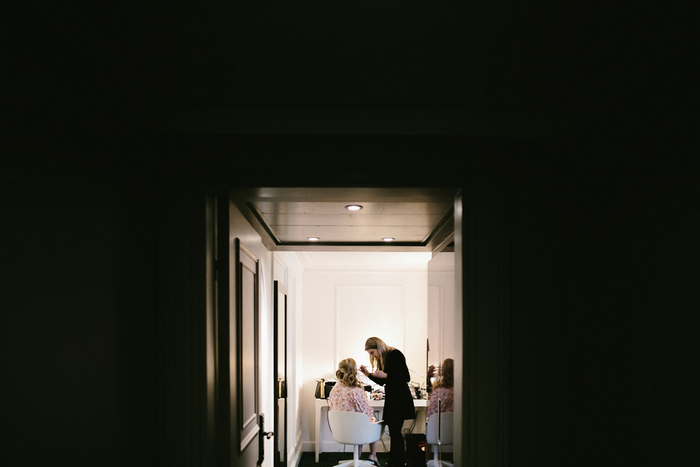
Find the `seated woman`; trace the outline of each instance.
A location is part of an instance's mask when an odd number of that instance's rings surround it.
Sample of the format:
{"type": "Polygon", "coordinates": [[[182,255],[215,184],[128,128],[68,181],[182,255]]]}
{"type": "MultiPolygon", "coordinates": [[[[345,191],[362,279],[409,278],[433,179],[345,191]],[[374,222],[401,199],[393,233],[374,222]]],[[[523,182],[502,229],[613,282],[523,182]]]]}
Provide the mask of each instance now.
{"type": "MultiPolygon", "coordinates": [[[[340,362],[336,374],[339,384],[334,385],[330,393],[329,398],[330,410],[334,411],[355,412],[365,413],[369,417],[371,422],[377,422],[373,410],[369,403],[362,384],[358,378],[356,361],[350,357],[340,362]]],[[[370,443],[370,451],[369,460],[380,466],[376,453],[376,443],[370,443]]],[[[359,446],[359,452],[362,453],[362,446],[359,446]]]]}
{"type": "MultiPolygon", "coordinates": [[[[438,412],[438,401],[440,401],[440,412],[442,413],[454,411],[453,369],[454,365],[453,359],[445,359],[438,372],[438,380],[435,384],[428,398],[427,416],[426,421],[432,415],[438,412]]],[[[435,374],[435,366],[431,365],[428,370],[428,380],[435,374]]]]}

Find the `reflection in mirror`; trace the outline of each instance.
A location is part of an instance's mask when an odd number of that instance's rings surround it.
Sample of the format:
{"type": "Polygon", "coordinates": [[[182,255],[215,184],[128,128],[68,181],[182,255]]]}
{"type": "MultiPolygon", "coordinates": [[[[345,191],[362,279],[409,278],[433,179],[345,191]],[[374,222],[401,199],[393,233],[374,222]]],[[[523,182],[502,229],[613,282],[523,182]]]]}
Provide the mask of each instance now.
{"type": "Polygon", "coordinates": [[[451,358],[447,358],[438,366],[430,365],[428,369],[428,385],[429,389],[428,406],[426,416],[426,421],[432,415],[436,413],[454,412],[454,360],[451,358]]]}
{"type": "Polygon", "coordinates": [[[427,366],[441,366],[445,358],[453,358],[455,354],[455,261],[454,252],[446,249],[432,257],[428,264],[428,335],[427,366]]]}
{"type": "Polygon", "coordinates": [[[454,394],[455,318],[456,281],[455,274],[455,253],[451,243],[445,249],[434,255],[428,263],[428,330],[426,382],[428,395],[426,415],[426,434],[430,452],[428,465],[432,467],[452,465],[444,459],[452,459],[454,394]]]}

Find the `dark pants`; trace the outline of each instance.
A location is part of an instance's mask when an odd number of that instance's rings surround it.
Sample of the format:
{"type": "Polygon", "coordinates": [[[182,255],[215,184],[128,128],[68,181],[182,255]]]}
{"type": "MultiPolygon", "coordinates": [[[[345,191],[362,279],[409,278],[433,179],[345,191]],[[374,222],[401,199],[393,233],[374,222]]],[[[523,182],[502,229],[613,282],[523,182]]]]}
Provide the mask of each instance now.
{"type": "Polygon", "coordinates": [[[391,444],[388,467],[403,467],[405,463],[404,448],[404,440],[402,432],[403,420],[388,422],[387,425],[389,429],[391,444]]]}

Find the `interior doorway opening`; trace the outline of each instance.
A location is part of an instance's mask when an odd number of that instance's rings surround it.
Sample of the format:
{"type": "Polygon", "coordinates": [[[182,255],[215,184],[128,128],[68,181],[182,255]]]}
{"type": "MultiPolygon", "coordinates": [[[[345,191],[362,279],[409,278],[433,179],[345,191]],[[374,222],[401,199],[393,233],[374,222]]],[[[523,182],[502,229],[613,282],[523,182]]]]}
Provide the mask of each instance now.
{"type": "MultiPolygon", "coordinates": [[[[271,440],[276,467],[294,463],[295,451],[309,451],[325,441],[317,436],[304,439],[304,433],[313,433],[316,429],[312,408],[308,407],[309,392],[317,379],[329,373],[331,377],[345,344],[337,341],[337,326],[348,326],[345,322],[337,322],[362,303],[345,303],[342,298],[357,297],[356,291],[367,292],[368,287],[383,290],[374,298],[377,303],[392,304],[392,290],[395,304],[398,284],[341,284],[340,297],[335,296],[332,311],[334,328],[320,340],[327,341],[330,335],[333,347],[325,353],[332,357],[316,371],[300,342],[314,342],[307,329],[310,319],[303,309],[309,301],[318,301],[308,297],[306,274],[302,278],[286,269],[286,262],[301,264],[302,269],[316,276],[331,275],[343,270],[342,274],[376,275],[378,269],[391,276],[390,271],[415,269],[419,257],[425,277],[423,288],[424,316],[418,325],[425,334],[425,338],[405,340],[406,333],[396,337],[396,346],[421,357],[412,360],[421,362],[412,366],[412,379],[426,383],[428,365],[442,363],[443,343],[437,344],[435,336],[444,336],[444,329],[438,333],[433,329],[432,352],[428,335],[428,323],[436,323],[454,333],[457,327],[446,318],[429,319],[427,307],[458,302],[446,298],[444,293],[458,293],[454,276],[449,290],[431,291],[428,279],[428,263],[436,256],[453,256],[455,251],[454,204],[460,192],[450,189],[422,190],[370,189],[290,189],[258,188],[237,191],[231,195],[231,200],[259,234],[265,247],[273,254],[271,278],[284,284],[288,294],[286,333],[282,339],[289,348],[284,366],[278,360],[271,364],[270,372],[275,382],[275,426],[284,429],[271,440]],[[369,230],[377,227],[375,221],[411,233],[413,238],[401,238],[399,234],[394,234],[395,243],[384,240],[372,241],[359,237],[343,237],[342,229],[369,230]],[[372,222],[349,224],[337,214],[328,213],[329,204],[339,204],[344,209],[353,203],[361,205],[365,218],[374,215],[372,222]],[[312,241],[308,228],[323,226],[321,241],[312,241]],[[280,382],[279,369],[285,366],[293,377],[280,382]],[[297,326],[299,309],[304,313],[301,333],[297,326]],[[422,221],[429,227],[416,236],[422,221]],[[280,405],[279,398],[283,395],[285,400],[280,405]],[[356,194],[348,201],[348,193],[356,194]]],[[[410,316],[411,323],[400,326],[404,331],[419,322],[410,316]]],[[[278,358],[282,354],[276,344],[274,354],[278,358]]],[[[388,335],[380,329],[369,333],[388,335]]],[[[362,221],[356,214],[352,219],[362,221]]],[[[337,283],[333,288],[338,295],[337,283]]],[[[312,350],[309,355],[320,354],[312,350]]],[[[370,335],[361,335],[362,340],[370,335]]]]}

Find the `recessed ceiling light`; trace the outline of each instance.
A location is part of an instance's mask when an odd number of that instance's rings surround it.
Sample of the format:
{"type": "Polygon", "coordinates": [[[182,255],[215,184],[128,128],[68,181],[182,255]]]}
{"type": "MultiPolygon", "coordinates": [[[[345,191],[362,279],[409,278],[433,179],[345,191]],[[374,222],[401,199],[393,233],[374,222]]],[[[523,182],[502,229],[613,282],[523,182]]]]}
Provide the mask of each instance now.
{"type": "Polygon", "coordinates": [[[352,211],[358,211],[362,209],[364,207],[360,205],[348,205],[344,207],[347,208],[345,209],[352,211]]]}
{"type": "Polygon", "coordinates": [[[384,237],[382,240],[386,242],[391,242],[395,240],[395,238],[393,237],[384,237]]]}
{"type": "Polygon", "coordinates": [[[307,239],[310,241],[315,242],[315,241],[319,241],[321,239],[318,237],[308,237],[307,239]]]}

